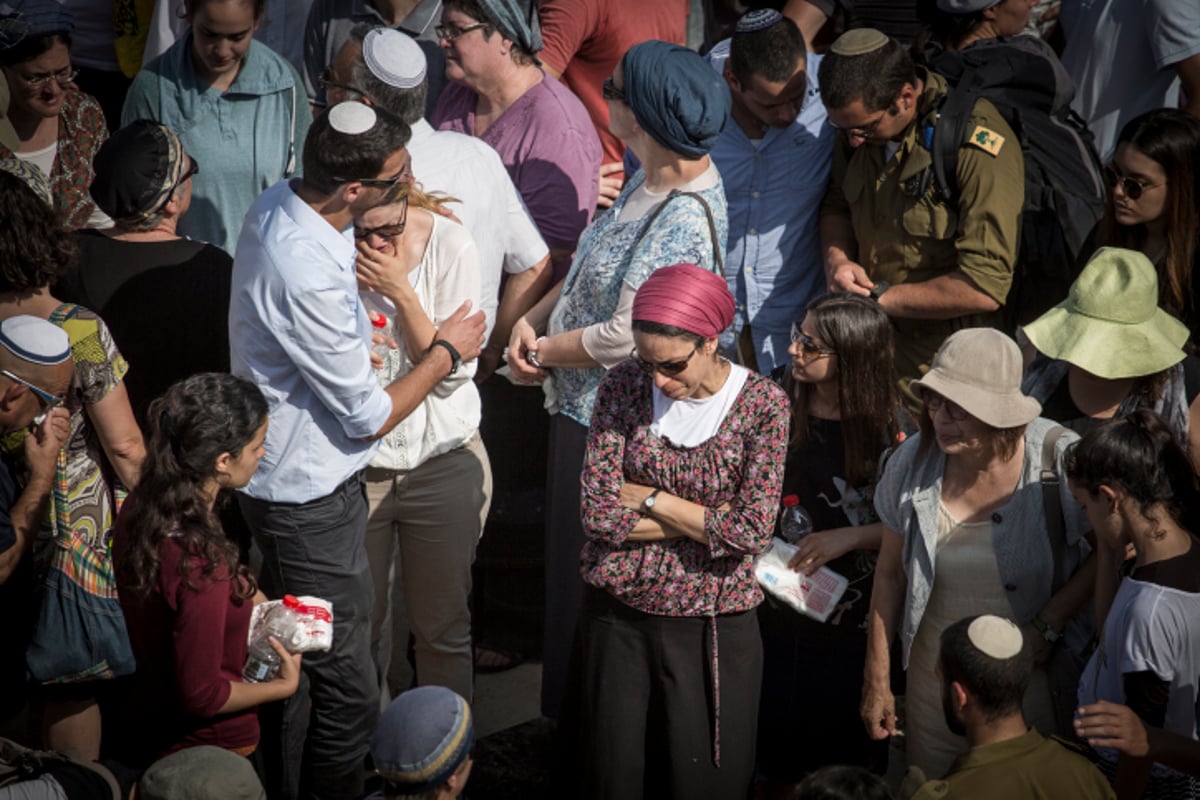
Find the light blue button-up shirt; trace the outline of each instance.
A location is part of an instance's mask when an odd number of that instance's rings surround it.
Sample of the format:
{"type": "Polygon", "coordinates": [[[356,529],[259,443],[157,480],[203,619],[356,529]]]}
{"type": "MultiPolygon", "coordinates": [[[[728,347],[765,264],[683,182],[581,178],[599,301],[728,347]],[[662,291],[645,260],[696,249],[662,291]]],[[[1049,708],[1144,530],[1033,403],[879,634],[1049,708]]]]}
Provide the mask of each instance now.
{"type": "MultiPolygon", "coordinates": [[[[796,120],[786,129],[769,128],[761,142],[753,142],[730,115],[711,156],[724,179],[728,208],[729,230],[726,273],[730,289],[737,301],[737,314],[729,342],[749,323],[761,372],[766,373],[789,360],[790,325],[801,318],[808,300],[822,293],[826,285],[819,245],[818,218],[820,204],[828,183],[835,131],[827,122],[826,110],[820,98],[816,73],[822,57],[811,53],[807,59],[808,88],[804,106],[796,120]]],[[[714,68],[722,72],[729,55],[729,39],[717,44],[707,57],[714,68]]]]}
{"type": "Polygon", "coordinates": [[[245,492],[253,497],[274,502],[303,503],[329,495],[350,476],[368,464],[378,445],[365,439],[384,427],[393,406],[389,397],[376,382],[370,364],[370,324],[359,298],[354,270],[355,250],[349,231],[339,232],[294,193],[285,180],[264,191],[248,212],[238,242],[234,263],[229,321],[232,372],[256,383],[268,399],[270,418],[265,445],[266,453],[245,492]]]}

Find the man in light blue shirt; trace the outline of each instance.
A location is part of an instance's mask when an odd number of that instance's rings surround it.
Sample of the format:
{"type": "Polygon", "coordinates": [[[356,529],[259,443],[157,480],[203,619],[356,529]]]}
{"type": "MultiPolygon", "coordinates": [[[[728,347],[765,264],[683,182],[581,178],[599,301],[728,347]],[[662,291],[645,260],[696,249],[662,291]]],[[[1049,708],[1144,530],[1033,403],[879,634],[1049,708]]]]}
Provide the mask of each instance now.
{"type": "Polygon", "coordinates": [[[726,271],[730,289],[737,301],[737,316],[732,330],[721,341],[726,352],[736,352],[741,362],[766,374],[789,360],[791,322],[801,319],[807,301],[824,291],[825,281],[818,238],[818,213],[828,180],[835,132],[827,123],[815,76],[820,56],[807,56],[802,35],[793,22],[772,9],[745,14],[731,39],[719,42],[708,55],[709,62],[724,75],[731,88],[732,109],[723,133],[711,153],[724,181],[730,219],[726,271]]]}
{"type": "Polygon", "coordinates": [[[255,382],[267,398],[270,412],[265,457],[238,502],[263,554],[261,585],[267,596],[316,595],[333,603],[333,647],[329,652],[306,654],[303,664],[310,691],[286,701],[279,735],[264,730],[263,747],[281,750],[266,759],[280,774],[267,776],[275,797],[350,798],[363,793],[362,764],[378,710],[378,688],[370,651],[371,578],[364,549],[367,504],[361,472],[376,451],[376,441],[410,413],[443,377],[478,355],[484,336],[484,315],[463,306],[442,325],[430,350],[410,372],[385,387],[378,386],[371,367],[369,322],[360,301],[354,267],[356,252],[349,227],[360,214],[396,196],[411,179],[408,126],[359,103],[342,103],[314,121],[303,152],[305,177],[273,185],[254,203],[245,220],[235,256],[229,321],[232,371],[255,382]]]}

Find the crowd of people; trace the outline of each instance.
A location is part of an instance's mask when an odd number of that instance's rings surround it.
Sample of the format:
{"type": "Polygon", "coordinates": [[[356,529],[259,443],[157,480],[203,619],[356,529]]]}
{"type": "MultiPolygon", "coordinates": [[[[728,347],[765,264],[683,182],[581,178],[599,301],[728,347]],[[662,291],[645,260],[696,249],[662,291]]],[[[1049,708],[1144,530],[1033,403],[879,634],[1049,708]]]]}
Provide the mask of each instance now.
{"type": "Polygon", "coordinates": [[[0,4],[0,593],[9,621],[0,704],[0,799],[487,797],[471,778],[475,675],[520,661],[473,630],[473,567],[495,498],[510,506],[514,474],[544,474],[544,604],[540,711],[554,728],[549,790],[584,798],[1200,798],[1200,278],[1200,7],[1190,0],[711,0],[702,5],[707,42],[686,46],[687,0],[8,0],[0,4]],[[331,608],[330,646],[297,651],[264,637],[278,668],[261,679],[246,669],[256,608],[288,595],[331,608]],[[829,615],[802,615],[757,568],[780,538],[803,587],[845,584],[829,615]],[[412,687],[395,682],[393,661],[411,661],[412,687]]]}

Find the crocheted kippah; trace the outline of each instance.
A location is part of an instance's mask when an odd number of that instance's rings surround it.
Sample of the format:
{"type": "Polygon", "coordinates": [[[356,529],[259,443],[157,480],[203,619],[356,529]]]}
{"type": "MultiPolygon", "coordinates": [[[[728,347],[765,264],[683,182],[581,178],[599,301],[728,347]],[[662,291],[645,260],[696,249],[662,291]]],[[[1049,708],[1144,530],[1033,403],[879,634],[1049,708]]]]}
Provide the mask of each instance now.
{"type": "Polygon", "coordinates": [[[759,9],[748,12],[740,18],[735,29],[735,33],[747,33],[765,30],[781,22],[785,18],[779,11],[772,9],[759,9]]]}
{"type": "Polygon", "coordinates": [[[427,60],[419,45],[405,33],[391,28],[377,28],[366,35],[363,42],[363,54],[364,62],[372,74],[388,85],[401,89],[410,89],[419,86],[426,76],[427,60]]]}
{"type": "Polygon", "coordinates": [[[862,28],[849,31],[841,35],[830,47],[830,52],[843,56],[858,56],[873,52],[885,46],[889,40],[887,36],[878,30],[867,28],[862,28]]]}

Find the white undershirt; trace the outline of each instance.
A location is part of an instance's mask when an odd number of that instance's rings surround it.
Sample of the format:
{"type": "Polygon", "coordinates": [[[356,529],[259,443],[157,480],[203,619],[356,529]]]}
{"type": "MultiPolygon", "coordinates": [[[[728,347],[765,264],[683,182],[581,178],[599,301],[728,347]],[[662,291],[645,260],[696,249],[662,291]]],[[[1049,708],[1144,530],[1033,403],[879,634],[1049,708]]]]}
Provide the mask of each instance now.
{"type": "MultiPolygon", "coordinates": [[[[650,214],[666,200],[670,190],[655,192],[648,190],[644,182],[632,191],[621,210],[619,218],[620,222],[642,219],[650,214]]],[[[716,186],[719,180],[719,173],[714,162],[710,161],[708,167],[693,179],[676,188],[681,192],[699,192],[716,186]]]]}
{"type": "MultiPolygon", "coordinates": [[[[36,165],[48,181],[52,172],[58,149],[58,142],[56,139],[51,145],[35,151],[19,152],[15,154],[19,160],[36,165]]],[[[92,229],[104,230],[113,227],[113,222],[99,207],[94,205],[93,210],[85,226],[92,229]]]]}
{"type": "Polygon", "coordinates": [[[711,438],[716,434],[749,377],[749,372],[745,367],[731,364],[730,372],[721,388],[711,396],[701,399],[691,399],[673,400],[662,393],[657,386],[653,386],[653,418],[651,428],[653,434],[680,447],[696,447],[711,438]]]}

